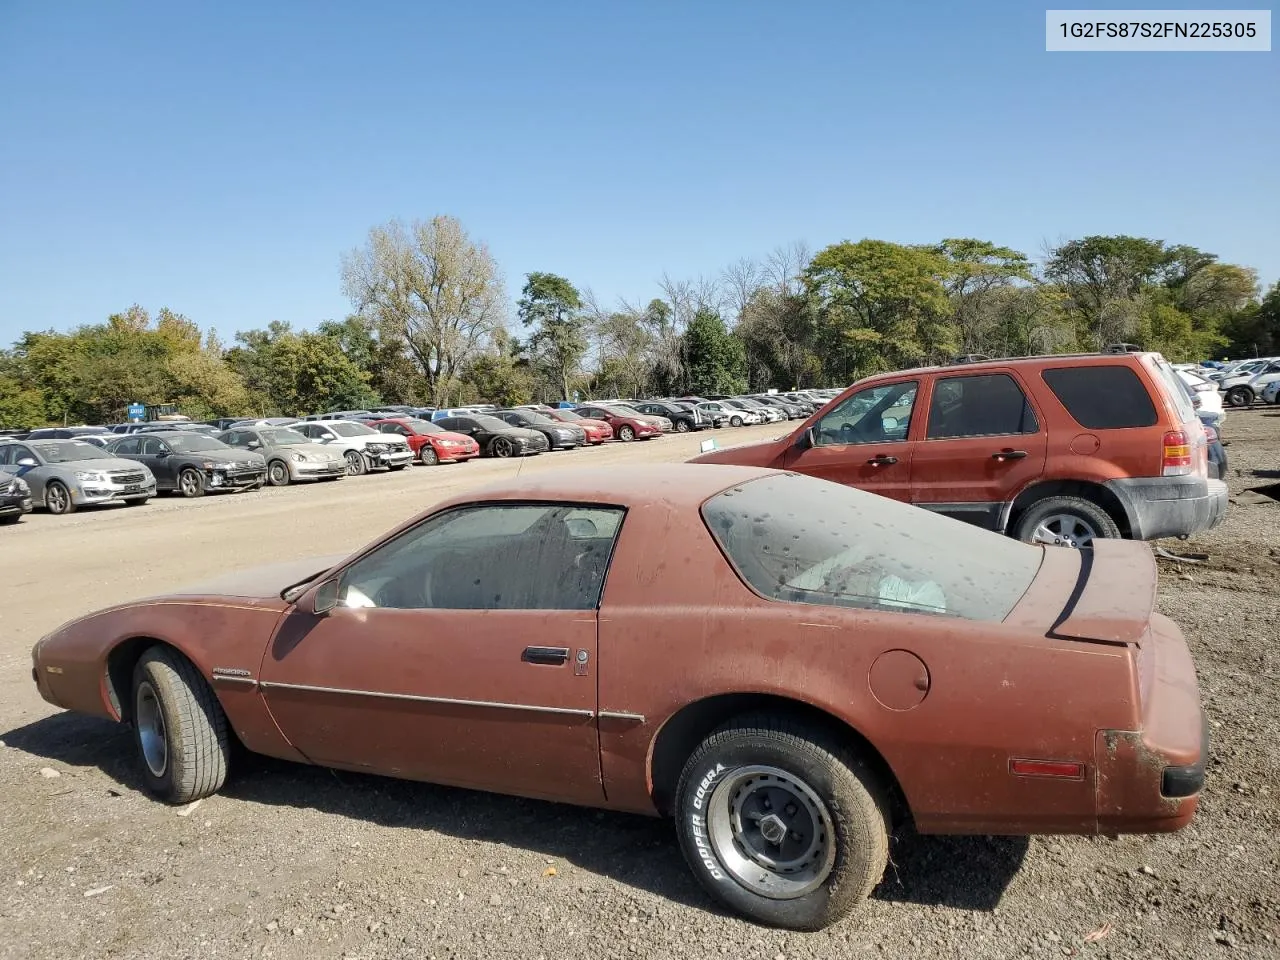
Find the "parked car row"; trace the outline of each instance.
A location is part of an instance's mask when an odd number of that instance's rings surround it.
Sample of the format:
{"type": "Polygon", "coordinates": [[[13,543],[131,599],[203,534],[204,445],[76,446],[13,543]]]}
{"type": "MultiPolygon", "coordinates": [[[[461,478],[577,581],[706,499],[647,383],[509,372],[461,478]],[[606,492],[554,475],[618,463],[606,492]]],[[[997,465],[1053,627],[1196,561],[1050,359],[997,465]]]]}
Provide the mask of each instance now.
{"type": "Polygon", "coordinates": [[[1201,365],[1178,365],[1180,372],[1188,372],[1212,384],[1230,406],[1242,408],[1247,407],[1259,400],[1269,404],[1280,404],[1280,357],[1263,357],[1235,361],[1212,367],[1201,365]]]}
{"type": "MultiPolygon", "coordinates": [[[[84,506],[118,502],[139,506],[160,493],[174,493],[186,498],[311,481],[334,481],[378,470],[401,471],[416,461],[425,466],[463,462],[479,457],[509,458],[603,444],[657,438],[669,433],[764,421],[759,411],[800,410],[790,401],[763,403],[745,397],[713,401],[692,397],[677,399],[599,402],[556,406],[533,404],[503,409],[492,405],[442,409],[401,406],[331,412],[300,418],[227,419],[202,423],[183,421],[41,428],[0,437],[0,522],[12,522],[36,507],[61,516],[84,506]]],[[[809,400],[809,410],[819,403],[817,395],[809,400]]]]}

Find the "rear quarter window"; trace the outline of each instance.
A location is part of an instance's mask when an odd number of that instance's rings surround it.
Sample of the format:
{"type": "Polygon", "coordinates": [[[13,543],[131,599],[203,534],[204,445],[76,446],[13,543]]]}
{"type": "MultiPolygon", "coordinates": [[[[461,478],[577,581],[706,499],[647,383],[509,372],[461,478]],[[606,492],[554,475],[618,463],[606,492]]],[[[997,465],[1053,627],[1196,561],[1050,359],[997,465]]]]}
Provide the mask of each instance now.
{"type": "Polygon", "coordinates": [[[746,482],[713,496],[701,508],[706,525],[741,579],[763,597],[779,601],[958,617],[975,621],[1000,622],[1008,615],[1036,576],[1045,548],[1028,545],[963,522],[853,488],[795,474],[780,474],[746,482]]]}
{"type": "Polygon", "coordinates": [[[1047,369],[1042,372],[1042,379],[1076,422],[1086,429],[1116,429],[1150,427],[1158,422],[1157,412],[1145,384],[1132,368],[1125,364],[1091,365],[1047,369]]]}

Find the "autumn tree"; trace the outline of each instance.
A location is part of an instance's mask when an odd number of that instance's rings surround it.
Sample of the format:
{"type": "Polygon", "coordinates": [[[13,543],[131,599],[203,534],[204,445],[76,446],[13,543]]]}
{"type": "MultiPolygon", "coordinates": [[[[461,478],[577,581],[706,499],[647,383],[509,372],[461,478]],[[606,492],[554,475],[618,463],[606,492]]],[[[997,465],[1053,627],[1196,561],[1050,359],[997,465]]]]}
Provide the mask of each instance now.
{"type": "Polygon", "coordinates": [[[424,376],[432,404],[444,406],[450,388],[466,361],[482,349],[502,320],[505,307],[503,288],[495,263],[486,246],[470,239],[458,220],[444,215],[407,225],[397,220],[371,229],[366,245],[347,254],[342,262],[343,287],[358,313],[372,321],[380,332],[403,343],[424,376]]]}

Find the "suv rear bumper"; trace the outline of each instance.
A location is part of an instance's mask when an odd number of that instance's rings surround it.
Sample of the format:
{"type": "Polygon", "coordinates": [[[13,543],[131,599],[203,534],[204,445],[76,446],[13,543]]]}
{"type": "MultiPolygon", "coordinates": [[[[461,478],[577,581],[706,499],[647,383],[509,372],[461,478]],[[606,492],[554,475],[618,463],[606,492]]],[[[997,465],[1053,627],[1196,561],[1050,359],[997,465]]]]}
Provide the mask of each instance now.
{"type": "Polygon", "coordinates": [[[1190,535],[1216,527],[1225,518],[1228,502],[1228,489],[1226,483],[1220,480],[1195,477],[1162,477],[1158,478],[1118,479],[1104,484],[1120,501],[1125,511],[1133,539],[1144,540],[1190,535]]]}

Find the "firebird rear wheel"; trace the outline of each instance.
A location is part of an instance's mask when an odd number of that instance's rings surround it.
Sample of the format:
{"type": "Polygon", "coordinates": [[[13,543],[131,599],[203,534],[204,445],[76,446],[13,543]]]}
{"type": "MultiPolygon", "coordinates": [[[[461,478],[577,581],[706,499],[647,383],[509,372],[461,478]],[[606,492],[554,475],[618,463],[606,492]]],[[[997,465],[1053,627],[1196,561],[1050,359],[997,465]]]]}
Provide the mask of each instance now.
{"type": "Polygon", "coordinates": [[[146,651],[134,669],[132,721],[147,790],[173,803],[186,803],[215,793],[225,782],[230,748],[225,715],[211,688],[193,664],[174,651],[156,646],[146,651]]]}
{"type": "Polygon", "coordinates": [[[686,764],[677,791],[677,827],[681,845],[693,872],[708,891],[727,906],[758,922],[800,930],[818,930],[848,914],[879,882],[887,862],[889,825],[883,793],[869,769],[825,731],[774,717],[761,716],[736,720],[705,739],[686,764]]]}

